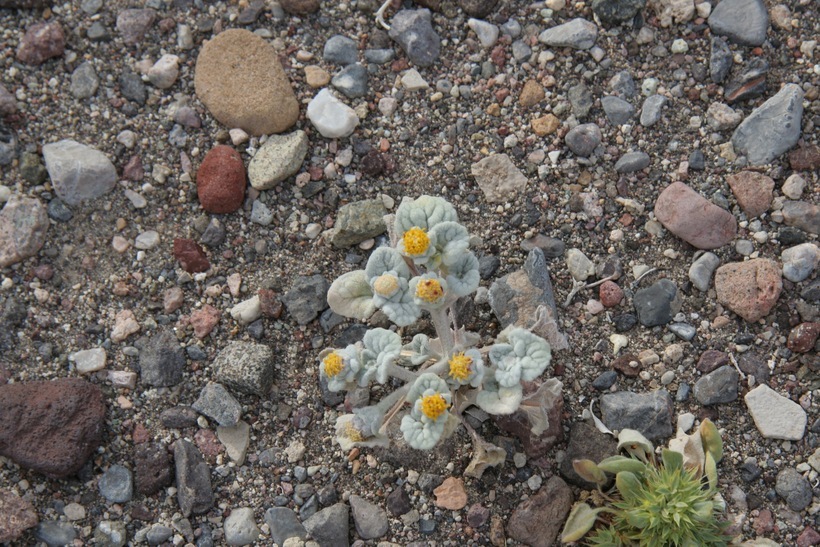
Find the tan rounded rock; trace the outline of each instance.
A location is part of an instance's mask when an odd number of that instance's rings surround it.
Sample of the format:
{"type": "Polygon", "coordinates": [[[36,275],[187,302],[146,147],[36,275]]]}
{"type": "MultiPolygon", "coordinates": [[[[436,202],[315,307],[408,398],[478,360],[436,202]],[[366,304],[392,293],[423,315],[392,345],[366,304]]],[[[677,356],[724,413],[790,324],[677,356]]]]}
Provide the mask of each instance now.
{"type": "Polygon", "coordinates": [[[767,315],[774,306],[782,290],[781,270],[777,263],[768,259],[754,259],[744,262],[727,264],[717,269],[715,276],[715,286],[718,302],[731,310],[749,322],[755,322],[767,315]]]}
{"type": "Polygon", "coordinates": [[[218,121],[230,128],[240,128],[255,136],[283,132],[295,123],[299,115],[299,105],[292,87],[272,46],[263,39],[249,31],[241,29],[232,29],[220,33],[203,47],[197,59],[195,70],[195,93],[218,121]]]}
{"type": "Polygon", "coordinates": [[[695,247],[701,249],[714,249],[729,243],[735,236],[737,232],[737,223],[732,214],[712,203],[682,182],[674,182],[662,191],[655,203],[654,212],[656,217],[669,231],[695,247]]]}

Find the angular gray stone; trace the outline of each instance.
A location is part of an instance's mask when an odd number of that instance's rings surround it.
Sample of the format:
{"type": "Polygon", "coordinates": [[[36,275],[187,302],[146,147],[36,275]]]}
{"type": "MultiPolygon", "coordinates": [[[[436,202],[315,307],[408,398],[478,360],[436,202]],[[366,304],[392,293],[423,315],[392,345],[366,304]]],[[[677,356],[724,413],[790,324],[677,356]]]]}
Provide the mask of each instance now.
{"type": "Polygon", "coordinates": [[[668,279],[661,279],[646,288],[636,291],[633,301],[640,323],[648,328],[669,323],[681,307],[681,300],[675,283],[668,279]]]}
{"type": "Polygon", "coordinates": [[[357,43],[352,39],[348,37],[340,35],[334,35],[329,38],[324,45],[323,54],[323,60],[328,63],[339,65],[350,65],[357,61],[358,50],[357,43]]]}
{"type": "Polygon", "coordinates": [[[596,488],[594,484],[586,481],[577,474],[571,462],[576,459],[589,459],[597,463],[608,457],[616,455],[617,451],[617,440],[613,437],[599,431],[591,424],[584,422],[574,422],[571,426],[568,443],[565,456],[560,465],[559,470],[562,477],[568,482],[584,489],[596,488]]]}
{"type": "Polygon", "coordinates": [[[588,114],[594,103],[591,91],[587,85],[581,82],[576,85],[572,86],[568,91],[567,97],[571,105],[573,114],[580,120],[584,119],[588,114]]]}
{"type": "Polygon", "coordinates": [[[49,221],[46,208],[38,199],[14,195],[7,201],[0,214],[0,267],[4,268],[33,256],[40,250],[45,242],[49,221]]]}
{"type": "Polygon", "coordinates": [[[73,72],[71,78],[70,91],[75,98],[80,99],[85,99],[94,95],[98,89],[99,83],[99,79],[93,66],[90,62],[84,62],[77,67],[73,72]]]}
{"type": "Polygon", "coordinates": [[[253,509],[248,507],[232,509],[230,516],[225,519],[223,527],[226,544],[234,546],[242,546],[251,544],[255,542],[259,536],[260,532],[255,522],[253,509]]]}
{"type": "Polygon", "coordinates": [[[69,205],[77,205],[84,201],[94,199],[106,194],[114,188],[117,180],[117,172],[112,162],[100,151],[70,139],[66,139],[61,141],[43,146],[43,157],[55,191],[62,201],[69,205]]]}
{"type": "Polygon", "coordinates": [[[183,439],[179,439],[174,444],[174,456],[176,471],[177,497],[180,508],[185,517],[195,514],[201,514],[206,512],[213,506],[214,498],[210,477],[210,471],[201,453],[193,444],[183,439]]]}
{"type": "Polygon", "coordinates": [[[666,104],[667,100],[664,96],[656,94],[646,98],[643,104],[640,117],[640,122],[643,127],[651,127],[660,120],[662,108],[666,104]]]}
{"type": "Polygon", "coordinates": [[[50,547],[61,547],[72,544],[77,535],[76,531],[71,523],[58,521],[41,521],[34,531],[34,536],[37,540],[46,544],[50,547]]]}
{"type": "Polygon", "coordinates": [[[343,503],[337,503],[316,513],[304,521],[304,527],[313,538],[323,547],[349,547],[348,530],[349,532],[349,510],[347,505],[343,503]]]}
{"type": "Polygon", "coordinates": [[[493,154],[471,165],[471,172],[489,203],[503,203],[515,198],[526,187],[528,179],[515,165],[507,154],[493,154]]]}
{"type": "Polygon", "coordinates": [[[286,507],[272,507],[266,511],[264,518],[270,529],[271,539],[278,545],[283,545],[285,541],[290,538],[298,538],[304,541],[308,536],[307,531],[294,511],[286,507]]]}
{"type": "Polygon", "coordinates": [[[234,341],[220,351],[213,363],[213,368],[215,372],[215,379],[235,391],[247,394],[257,395],[261,397],[267,395],[274,381],[274,355],[270,347],[262,344],[240,341],[234,341]]]}
{"type": "Polygon", "coordinates": [[[325,278],[318,274],[313,276],[297,278],[290,290],[283,295],[282,300],[291,316],[301,325],[305,325],[311,321],[322,311],[327,307],[327,293],[330,285],[325,278]]]}
{"type": "Polygon", "coordinates": [[[248,167],[248,177],[251,184],[256,190],[269,190],[298,171],[302,165],[307,154],[309,142],[305,131],[298,130],[286,135],[271,135],[265,143],[255,154],[248,167]]]}
{"type": "Polygon", "coordinates": [[[769,163],[794,146],[800,138],[803,110],[803,92],[799,85],[787,83],[779,92],[753,111],[735,130],[732,137],[732,144],[737,152],[745,154],[751,165],[758,165],[769,163]]]}
{"type": "Polygon", "coordinates": [[[386,512],[381,508],[356,495],[351,495],[349,501],[352,514],[357,532],[360,537],[365,540],[380,538],[386,534],[388,530],[388,522],[386,512]]]}
{"type": "Polygon", "coordinates": [[[695,397],[701,405],[711,405],[731,402],[737,399],[738,393],[738,389],[739,375],[736,369],[730,365],[725,365],[699,379],[694,386],[693,391],[695,397]]]}
{"type": "Polygon", "coordinates": [[[787,226],[793,226],[807,232],[814,234],[820,233],[820,206],[804,201],[787,201],[784,205],[782,211],[784,222],[787,226]]]}
{"type": "Polygon", "coordinates": [[[635,108],[628,102],[616,96],[606,96],[601,99],[601,103],[608,121],[613,125],[619,126],[628,122],[633,116],[635,112],[635,108]]]}
{"type": "Polygon", "coordinates": [[[747,46],[757,46],[762,45],[766,38],[766,34],[769,26],[769,19],[767,10],[763,0],[722,0],[712,11],[708,19],[708,23],[713,33],[720,36],[725,36],[735,43],[747,46]]]}
{"type": "Polygon", "coordinates": [[[550,278],[550,274],[543,251],[539,248],[535,248],[529,253],[523,269],[517,271],[507,275],[495,281],[489,289],[488,298],[490,304],[503,329],[512,324],[527,328],[534,323],[535,310],[540,305],[546,305],[553,311],[554,317],[558,317],[553,287],[550,278]]]}
{"type": "Polygon", "coordinates": [[[368,92],[368,73],[367,69],[363,64],[355,63],[342,68],[332,79],[331,84],[349,99],[354,99],[366,96],[368,92]]]}
{"type": "Polygon", "coordinates": [[[139,359],[141,380],[145,384],[158,387],[164,387],[176,385],[182,381],[186,363],[185,354],[177,338],[170,329],[165,328],[150,337],[140,352],[139,359]]]}
{"type": "Polygon", "coordinates": [[[342,206],[338,211],[331,242],[336,248],[344,248],[356,245],[366,240],[380,235],[386,231],[386,226],[383,218],[387,211],[381,199],[372,199],[353,202],[342,206]]]}
{"type": "Polygon", "coordinates": [[[630,21],[646,6],[646,0],[593,0],[591,6],[593,11],[604,24],[614,25],[630,21]]]}
{"type": "Polygon", "coordinates": [[[413,64],[423,67],[429,67],[439,59],[441,39],[432,27],[430,10],[426,9],[411,10],[403,9],[398,12],[391,18],[389,36],[399,44],[413,64]]]}
{"type": "Polygon", "coordinates": [[[596,43],[598,32],[597,26],[593,23],[581,18],[576,18],[568,22],[545,30],[539,35],[538,40],[542,43],[552,47],[569,47],[575,49],[584,50],[589,49],[596,43]]]}
{"type": "Polygon", "coordinates": [[[792,468],[787,468],[780,471],[777,476],[775,488],[778,495],[785,500],[790,509],[794,511],[801,511],[810,505],[813,497],[813,493],[811,483],[802,475],[796,470],[792,468]]]}
{"type": "Polygon", "coordinates": [[[689,269],[688,274],[690,280],[697,289],[703,292],[708,291],[712,276],[720,263],[719,257],[713,253],[709,252],[703,252],[692,264],[689,269]]]}
{"type": "Polygon", "coordinates": [[[733,55],[725,40],[717,36],[712,36],[710,47],[710,77],[714,83],[722,83],[730,72],[733,62],[733,55]]]}
{"type": "Polygon", "coordinates": [[[550,547],[561,529],[574,501],[574,495],[568,485],[559,477],[553,475],[536,494],[518,505],[511,515],[507,527],[510,537],[526,545],[537,547],[550,547]]]}
{"type": "Polygon", "coordinates": [[[650,393],[640,394],[625,391],[606,394],[602,395],[600,402],[603,422],[612,430],[620,430],[625,428],[636,429],[649,439],[654,441],[671,436],[674,431],[672,423],[672,401],[667,390],[659,390],[650,393]]]}
{"type": "Polygon", "coordinates": [[[210,383],[203,388],[198,399],[193,403],[192,407],[198,412],[216,421],[219,425],[229,427],[237,424],[241,416],[241,406],[237,400],[220,384],[216,383],[210,383]]]}
{"type": "Polygon", "coordinates": [[[572,152],[581,157],[587,157],[591,155],[602,140],[602,136],[600,128],[594,123],[588,123],[579,125],[571,129],[567,134],[565,138],[565,142],[572,152]]]}
{"type": "Polygon", "coordinates": [[[820,251],[817,245],[810,242],[806,242],[784,250],[781,255],[781,260],[783,263],[783,276],[790,281],[797,283],[803,281],[809,277],[820,261],[820,251]]]}
{"type": "Polygon", "coordinates": [[[119,12],[117,18],[116,27],[126,45],[135,45],[142,41],[146,33],[153,23],[156,17],[156,11],[152,9],[126,9],[119,12]]]}
{"type": "Polygon", "coordinates": [[[111,465],[100,478],[98,482],[98,487],[102,496],[112,503],[126,503],[131,500],[133,493],[133,481],[132,474],[130,470],[120,465],[111,465]]]}
{"type": "Polygon", "coordinates": [[[650,162],[650,157],[647,153],[640,151],[630,152],[623,155],[616,163],[615,168],[616,172],[624,174],[639,171],[649,166],[650,162]]]}
{"type": "Polygon", "coordinates": [[[758,430],[764,438],[790,440],[797,441],[802,439],[807,425],[807,414],[799,404],[773,390],[765,384],[760,384],[744,396],[744,400],[758,430]]]}

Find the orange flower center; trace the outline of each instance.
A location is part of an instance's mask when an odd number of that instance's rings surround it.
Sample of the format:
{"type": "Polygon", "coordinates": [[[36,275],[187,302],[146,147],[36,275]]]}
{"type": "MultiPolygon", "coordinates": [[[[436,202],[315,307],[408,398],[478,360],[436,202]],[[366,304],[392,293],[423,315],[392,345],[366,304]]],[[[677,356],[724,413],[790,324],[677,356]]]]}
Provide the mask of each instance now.
{"type": "Polygon", "coordinates": [[[450,368],[449,369],[449,376],[460,381],[465,381],[470,376],[473,359],[465,355],[464,352],[460,352],[452,357],[449,361],[450,368]]]}
{"type": "Polygon", "coordinates": [[[428,249],[430,242],[429,238],[425,231],[417,227],[413,227],[405,233],[403,237],[404,243],[404,248],[407,254],[412,256],[423,255],[428,249]]]}
{"type": "Polygon", "coordinates": [[[396,276],[389,274],[383,274],[376,279],[373,286],[376,293],[381,296],[386,297],[392,296],[397,290],[399,285],[396,276]]]}
{"type": "Polygon", "coordinates": [[[421,279],[416,286],[416,296],[428,303],[434,303],[444,296],[444,291],[439,281],[435,279],[421,279]]]}
{"type": "Polygon", "coordinates": [[[447,410],[448,405],[444,398],[441,394],[436,393],[422,398],[421,409],[423,414],[432,420],[436,420],[447,410]]]}
{"type": "Polygon", "coordinates": [[[324,368],[325,374],[329,377],[335,377],[343,370],[344,366],[343,359],[338,353],[334,352],[326,356],[323,361],[324,368]]]}

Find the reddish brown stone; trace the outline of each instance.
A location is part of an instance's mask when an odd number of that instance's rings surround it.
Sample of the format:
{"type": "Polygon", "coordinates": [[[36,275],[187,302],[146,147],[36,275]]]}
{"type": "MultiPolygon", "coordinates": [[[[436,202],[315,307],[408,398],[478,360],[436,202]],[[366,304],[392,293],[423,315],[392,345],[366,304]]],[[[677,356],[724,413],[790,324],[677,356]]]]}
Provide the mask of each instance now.
{"type": "Polygon", "coordinates": [[[67,378],[55,380],[0,385],[0,455],[4,455],[23,467],[31,469],[53,478],[63,478],[76,473],[99,446],[104,428],[105,406],[103,395],[98,387],[80,379],[67,378]]]}
{"type": "Polygon", "coordinates": [[[696,368],[703,373],[708,373],[713,371],[722,366],[729,364],[729,356],[724,352],[716,350],[706,350],[701,355],[696,368]]]}
{"type": "Polygon", "coordinates": [[[281,316],[283,310],[283,306],[280,300],[276,297],[276,293],[269,289],[260,289],[258,292],[258,296],[260,300],[260,306],[262,314],[266,317],[277,319],[281,316]]]}
{"type": "Polygon", "coordinates": [[[797,547],[810,547],[820,545],[820,535],[817,531],[810,527],[806,527],[797,539],[797,547]]]}
{"type": "Polygon", "coordinates": [[[768,259],[754,259],[744,262],[727,264],[717,269],[715,276],[715,286],[718,302],[724,305],[747,321],[755,322],[768,314],[775,304],[782,290],[781,270],[776,262],[768,259]]]}
{"type": "Polygon", "coordinates": [[[626,354],[617,358],[610,363],[611,367],[627,377],[637,377],[641,370],[640,365],[640,361],[637,355],[631,354],[626,354]],[[635,363],[635,367],[631,365],[635,363]]]}
{"type": "Polygon", "coordinates": [[[609,308],[617,306],[620,303],[624,296],[624,292],[615,282],[608,280],[599,287],[599,297],[601,302],[604,306],[609,308]]]}
{"type": "Polygon", "coordinates": [[[806,353],[813,350],[819,334],[820,334],[820,323],[816,322],[807,322],[799,325],[792,329],[789,335],[787,343],[787,347],[791,350],[797,353],[806,353]]]}
{"type": "Polygon", "coordinates": [[[215,433],[211,430],[207,429],[199,429],[194,436],[194,440],[197,447],[206,458],[211,459],[216,457],[220,452],[222,445],[218,440],[215,433]]]}
{"type": "Polygon", "coordinates": [[[62,56],[65,46],[65,38],[63,30],[61,26],[57,21],[48,23],[44,22],[38,23],[29,28],[18,46],[17,55],[17,59],[22,62],[31,65],[39,65],[51,58],[62,56]]]}
{"type": "Polygon", "coordinates": [[[197,338],[202,339],[209,335],[219,321],[220,315],[219,311],[211,305],[207,304],[201,308],[192,312],[190,318],[190,323],[194,330],[194,333],[197,338]]]}
{"type": "MultiPolygon", "coordinates": [[[[512,414],[495,416],[495,421],[500,430],[519,439],[525,452],[529,457],[534,458],[544,454],[562,440],[563,436],[562,416],[563,410],[563,397],[556,397],[551,407],[546,409],[549,425],[541,434],[537,435],[532,433],[533,424],[525,411],[519,410],[512,414]]],[[[536,397],[530,398],[541,386],[541,382],[527,382],[524,387],[524,398],[522,402],[522,407],[534,404],[541,406],[543,402],[536,397]]]]}
{"type": "Polygon", "coordinates": [[[144,177],[145,173],[140,156],[136,155],[130,158],[130,159],[123,168],[123,173],[122,175],[124,179],[140,182],[144,177]]]}
{"type": "Polygon", "coordinates": [[[319,0],[281,0],[280,4],[285,11],[293,15],[304,15],[316,12],[320,6],[319,0]]]}
{"type": "Polygon", "coordinates": [[[173,245],[174,258],[179,261],[181,267],[186,271],[190,273],[195,273],[207,271],[211,267],[203,249],[194,240],[183,238],[175,238],[173,245]]]}
{"type": "Polygon", "coordinates": [[[150,443],[136,446],[134,450],[135,484],[137,492],[146,495],[151,495],[171,484],[173,476],[173,469],[170,455],[164,446],[159,443],[150,443]]]}
{"type": "Polygon", "coordinates": [[[573,503],[574,497],[571,489],[559,476],[553,476],[541,488],[538,493],[521,503],[513,512],[508,522],[508,532],[510,537],[522,543],[535,547],[549,547],[555,544],[555,539],[560,531],[573,503]]]}
{"type": "Polygon", "coordinates": [[[212,213],[231,213],[239,209],[242,205],[244,200],[246,184],[246,173],[244,164],[238,152],[229,146],[225,145],[218,145],[207,153],[197,173],[197,192],[200,203],[205,210],[212,213]]]}
{"type": "Polygon", "coordinates": [[[732,214],[712,203],[681,182],[673,182],[659,196],[655,204],[654,211],[656,218],[672,233],[699,249],[712,249],[720,247],[730,242],[735,236],[737,232],[737,223],[732,214]]]}
{"type": "Polygon", "coordinates": [[[815,170],[820,168],[820,146],[812,144],[793,150],[789,155],[789,159],[791,167],[794,170],[802,171],[807,170],[815,170]]]}
{"type": "Polygon", "coordinates": [[[771,205],[773,197],[774,181],[769,177],[761,173],[750,171],[741,171],[743,172],[728,176],[726,180],[735,196],[741,208],[746,214],[750,218],[759,216],[768,210],[771,205]]]}
{"type": "Polygon", "coordinates": [[[38,522],[37,514],[33,506],[28,502],[9,490],[0,489],[0,543],[12,542],[21,536],[24,531],[35,526],[38,522]]]}

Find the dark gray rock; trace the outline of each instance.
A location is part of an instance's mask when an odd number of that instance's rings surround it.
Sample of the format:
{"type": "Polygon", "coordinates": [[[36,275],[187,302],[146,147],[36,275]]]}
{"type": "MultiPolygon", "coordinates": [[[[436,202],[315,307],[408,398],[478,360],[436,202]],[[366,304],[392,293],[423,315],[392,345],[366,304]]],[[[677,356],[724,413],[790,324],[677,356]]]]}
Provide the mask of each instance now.
{"type": "Polygon", "coordinates": [[[183,439],[178,439],[174,445],[174,456],[176,471],[177,495],[181,511],[185,517],[195,514],[201,514],[206,512],[213,506],[214,498],[210,477],[210,471],[201,453],[193,444],[183,439]]]}
{"type": "Polygon", "coordinates": [[[379,507],[359,496],[355,495],[351,495],[349,499],[350,507],[356,529],[359,536],[365,540],[380,538],[386,534],[388,530],[388,524],[387,515],[385,511],[379,507]]]}
{"type": "Polygon", "coordinates": [[[661,117],[661,112],[663,107],[667,101],[666,97],[656,94],[646,98],[643,104],[640,117],[640,122],[643,127],[651,127],[659,121],[661,117]]]}
{"type": "Polygon", "coordinates": [[[338,65],[349,65],[357,62],[358,50],[357,43],[352,39],[348,37],[340,35],[334,35],[326,41],[323,52],[323,61],[338,65]]]}
{"type": "Polygon", "coordinates": [[[34,153],[27,152],[23,152],[20,157],[20,164],[19,168],[21,176],[27,181],[35,185],[42,184],[46,179],[48,175],[47,171],[39,155],[34,153]]]}
{"type": "Polygon", "coordinates": [[[386,497],[386,504],[387,510],[394,516],[400,516],[409,512],[412,508],[410,497],[400,485],[386,497]]]}
{"type": "Polygon", "coordinates": [[[719,84],[723,82],[730,71],[733,63],[733,55],[725,40],[714,35],[711,40],[710,51],[710,75],[713,82],[719,84]]]}
{"type": "Polygon", "coordinates": [[[186,364],[185,353],[178,340],[171,330],[165,328],[150,337],[145,345],[141,350],[139,358],[141,381],[148,385],[160,387],[178,385],[182,380],[186,364]]]}
{"type": "Polygon", "coordinates": [[[134,446],[135,487],[138,493],[145,495],[151,495],[170,485],[173,479],[173,470],[171,458],[164,444],[158,443],[143,443],[134,446]]]}
{"type": "Polygon", "coordinates": [[[565,137],[565,141],[570,150],[578,156],[583,157],[589,157],[594,151],[597,146],[601,144],[602,136],[600,128],[595,123],[588,123],[579,125],[571,129],[565,137]]]}
{"type": "Polygon", "coordinates": [[[462,10],[469,16],[477,18],[483,18],[489,15],[493,11],[499,0],[458,0],[458,3],[462,10]]]}
{"type": "Polygon", "coordinates": [[[791,510],[796,511],[801,511],[810,505],[812,500],[813,494],[811,484],[806,478],[793,468],[787,468],[780,471],[777,476],[775,489],[778,495],[785,500],[791,510]]]}
{"type": "Polygon", "coordinates": [[[153,524],[146,535],[146,540],[149,545],[160,545],[169,539],[173,536],[173,528],[159,524],[153,524]]]}
{"type": "Polygon", "coordinates": [[[646,0],[592,0],[592,10],[604,24],[614,25],[630,21],[646,6],[646,0]]]}
{"type": "Polygon", "coordinates": [[[233,390],[241,393],[264,396],[269,392],[274,380],[274,356],[271,348],[265,345],[249,342],[236,341],[231,343],[218,354],[213,363],[213,368],[215,372],[215,379],[233,390]]]}
{"type": "Polygon", "coordinates": [[[732,365],[724,365],[699,379],[695,384],[693,389],[694,395],[700,404],[705,405],[709,405],[732,402],[738,398],[738,388],[739,374],[732,365]]]}
{"type": "Polygon", "coordinates": [[[412,10],[402,9],[391,18],[391,27],[389,31],[389,36],[398,43],[413,64],[423,67],[428,67],[432,65],[438,60],[440,53],[440,38],[433,28],[431,20],[431,12],[427,9],[412,10]]]}
{"type": "Polygon", "coordinates": [[[308,536],[307,530],[302,524],[294,511],[285,507],[272,507],[265,512],[264,519],[270,529],[271,539],[278,545],[283,545],[288,538],[296,537],[302,540],[306,540],[308,536]]]}
{"type": "Polygon", "coordinates": [[[593,105],[593,97],[589,88],[582,82],[569,88],[568,96],[572,109],[573,114],[580,120],[586,117],[593,105]]]}
{"type": "Polygon", "coordinates": [[[348,533],[349,529],[349,511],[348,506],[343,503],[339,503],[319,511],[304,521],[304,527],[312,537],[324,547],[349,547],[348,533]]]}
{"type": "Polygon", "coordinates": [[[369,63],[380,65],[386,64],[392,61],[395,57],[395,50],[387,48],[385,49],[367,49],[364,53],[365,60],[369,63]]]}
{"type": "Polygon", "coordinates": [[[198,414],[194,409],[188,406],[176,406],[163,411],[160,416],[160,420],[164,427],[179,429],[196,426],[198,414]]]}
{"type": "Polygon", "coordinates": [[[119,80],[120,90],[124,98],[135,102],[140,105],[144,105],[147,99],[147,89],[140,76],[130,71],[126,70],[121,74],[119,80]]]}
{"type": "Polygon", "coordinates": [[[673,323],[668,325],[668,329],[681,339],[686,341],[690,341],[693,339],[697,332],[695,327],[686,323],[673,323]]]}
{"type": "Polygon", "coordinates": [[[571,425],[568,444],[564,458],[559,467],[560,474],[568,482],[586,490],[597,488],[594,484],[587,482],[576,473],[572,465],[572,461],[578,459],[589,459],[597,463],[608,457],[616,455],[617,451],[617,440],[613,437],[599,431],[592,425],[584,422],[576,422],[571,425]]]}
{"type": "Polygon", "coordinates": [[[507,525],[507,530],[510,537],[526,545],[537,546],[548,546],[553,544],[553,540],[559,533],[570,510],[574,500],[574,495],[568,485],[559,477],[553,475],[536,494],[518,505],[511,515],[507,525]]]}
{"type": "Polygon", "coordinates": [[[535,310],[540,305],[545,305],[552,309],[555,318],[557,315],[554,292],[544,254],[540,248],[535,248],[529,253],[523,269],[507,275],[494,282],[489,290],[488,297],[490,305],[503,328],[511,324],[516,324],[523,327],[531,326],[534,321],[535,310]]]}
{"type": "Polygon", "coordinates": [[[689,166],[691,170],[700,171],[705,169],[705,159],[704,155],[702,151],[697,149],[690,153],[688,158],[689,166]]]}
{"type": "Polygon", "coordinates": [[[732,143],[736,151],[745,154],[750,164],[757,165],[769,163],[794,146],[800,138],[803,109],[803,92],[799,85],[787,83],[778,93],[752,112],[736,129],[732,137],[732,143]]]}
{"type": "Polygon", "coordinates": [[[671,280],[663,279],[657,281],[649,287],[636,291],[632,301],[636,310],[638,319],[642,325],[649,327],[663,325],[671,321],[675,314],[680,310],[681,302],[677,287],[671,280]]]}
{"type": "Polygon", "coordinates": [[[16,132],[12,129],[4,125],[0,124],[0,166],[5,166],[11,164],[13,160],[17,157],[18,140],[16,132]]]}
{"type": "Polygon", "coordinates": [[[43,521],[38,524],[34,531],[34,537],[39,541],[45,543],[50,547],[61,547],[72,544],[77,535],[75,528],[69,522],[53,521],[43,521]]]}
{"type": "Polygon", "coordinates": [[[747,46],[757,46],[762,45],[766,38],[766,34],[769,26],[769,19],[767,10],[763,0],[722,0],[712,11],[707,22],[714,34],[727,37],[734,43],[747,46]]]}
{"type": "Polygon", "coordinates": [[[387,211],[381,199],[371,199],[369,200],[362,200],[346,204],[339,208],[334,226],[331,242],[336,248],[344,248],[356,245],[366,240],[382,234],[387,230],[383,218],[387,211]]]}
{"type": "Polygon", "coordinates": [[[751,60],[744,68],[740,75],[725,86],[724,94],[727,104],[732,104],[761,96],[767,88],[766,79],[770,67],[768,62],[764,58],[756,57],[751,60]]]}
{"type": "Polygon", "coordinates": [[[241,416],[241,406],[237,400],[220,384],[216,383],[210,383],[203,388],[199,397],[192,406],[198,412],[216,421],[220,426],[229,427],[236,425],[241,416]]]}
{"type": "Polygon", "coordinates": [[[72,73],[70,87],[70,91],[73,96],[78,99],[86,99],[92,97],[96,92],[99,85],[99,79],[93,66],[90,62],[84,62],[77,67],[72,73]]]}
{"type": "Polygon", "coordinates": [[[540,33],[538,40],[542,43],[552,47],[567,47],[580,50],[584,50],[592,48],[597,39],[598,33],[598,29],[595,24],[582,18],[576,18],[567,22],[547,29],[540,33]]]}
{"type": "Polygon", "coordinates": [[[627,123],[633,116],[635,112],[635,108],[628,102],[616,96],[606,96],[601,99],[601,103],[607,118],[610,124],[618,126],[627,123]]]}
{"type": "Polygon", "coordinates": [[[637,430],[652,441],[663,439],[672,435],[674,431],[672,423],[672,400],[667,390],[659,390],[650,393],[640,394],[625,391],[602,395],[600,402],[603,422],[612,430],[620,430],[626,428],[637,430]]]}
{"type": "Polygon", "coordinates": [[[616,163],[615,168],[616,172],[623,174],[639,171],[649,166],[650,162],[650,157],[647,153],[640,151],[635,152],[629,152],[623,155],[616,163]]]}
{"type": "Polygon", "coordinates": [[[592,387],[600,391],[605,391],[612,387],[617,379],[617,372],[613,370],[609,370],[599,375],[592,383],[592,387]]]}
{"type": "Polygon", "coordinates": [[[536,248],[539,248],[547,258],[554,258],[563,256],[565,251],[566,245],[562,240],[546,236],[542,234],[538,234],[521,242],[521,248],[526,251],[529,252],[536,248]]]}
{"type": "Polygon", "coordinates": [[[614,94],[623,98],[631,98],[635,96],[637,92],[637,88],[631,73],[627,70],[622,70],[614,75],[610,80],[608,84],[610,89],[614,94]]]}
{"type": "Polygon", "coordinates": [[[282,300],[291,316],[302,326],[312,321],[322,311],[327,307],[327,292],[330,285],[325,278],[318,274],[308,277],[301,277],[297,278],[291,289],[283,295],[282,300]]]}
{"type": "Polygon", "coordinates": [[[130,470],[120,465],[111,465],[100,478],[98,482],[98,487],[101,495],[112,503],[126,503],[131,500],[133,493],[133,485],[132,474],[130,470]]]}
{"type": "Polygon", "coordinates": [[[47,209],[47,213],[50,218],[59,222],[67,222],[73,218],[73,212],[58,198],[53,198],[48,204],[47,209]]]}
{"type": "Polygon", "coordinates": [[[226,230],[222,222],[215,218],[212,218],[201,236],[201,242],[206,246],[210,248],[218,247],[220,245],[224,242],[226,235],[226,230]]]}

